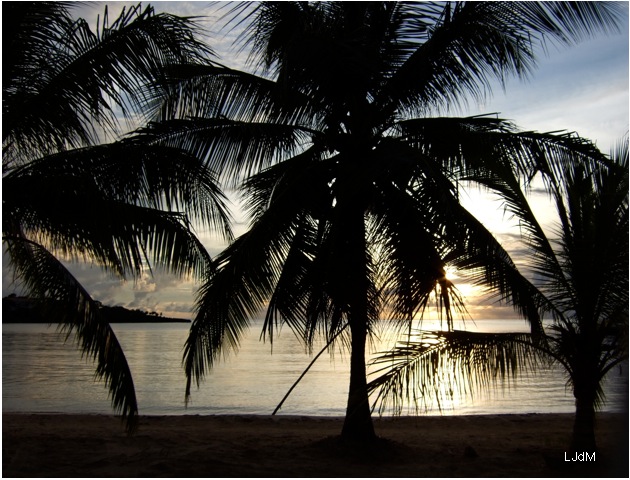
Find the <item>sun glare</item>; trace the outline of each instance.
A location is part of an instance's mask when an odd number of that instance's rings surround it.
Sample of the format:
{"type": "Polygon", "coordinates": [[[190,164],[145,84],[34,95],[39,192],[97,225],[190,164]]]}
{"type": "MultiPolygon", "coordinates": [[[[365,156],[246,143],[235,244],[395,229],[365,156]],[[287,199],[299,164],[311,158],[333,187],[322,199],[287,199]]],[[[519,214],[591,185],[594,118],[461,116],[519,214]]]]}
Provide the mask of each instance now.
{"type": "Polygon", "coordinates": [[[457,278],[458,278],[457,273],[457,269],[454,267],[450,266],[446,266],[445,269],[445,275],[446,279],[452,281],[457,278]]]}

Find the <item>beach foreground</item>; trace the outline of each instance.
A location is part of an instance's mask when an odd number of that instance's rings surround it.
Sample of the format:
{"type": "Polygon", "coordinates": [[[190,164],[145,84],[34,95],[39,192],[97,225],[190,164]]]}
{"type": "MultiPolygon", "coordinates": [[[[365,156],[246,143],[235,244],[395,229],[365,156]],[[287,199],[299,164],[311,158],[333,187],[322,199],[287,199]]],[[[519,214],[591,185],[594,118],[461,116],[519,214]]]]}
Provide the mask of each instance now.
{"type": "Polygon", "coordinates": [[[603,413],[598,416],[597,438],[600,450],[594,462],[565,462],[565,452],[572,425],[572,414],[551,414],[375,418],[375,429],[384,442],[372,452],[360,452],[339,444],[334,437],[341,431],[342,418],[282,416],[141,416],[138,432],[133,436],[127,436],[118,417],[103,415],[26,414],[3,414],[3,477],[370,477],[607,477],[628,476],[628,415],[603,413]]]}

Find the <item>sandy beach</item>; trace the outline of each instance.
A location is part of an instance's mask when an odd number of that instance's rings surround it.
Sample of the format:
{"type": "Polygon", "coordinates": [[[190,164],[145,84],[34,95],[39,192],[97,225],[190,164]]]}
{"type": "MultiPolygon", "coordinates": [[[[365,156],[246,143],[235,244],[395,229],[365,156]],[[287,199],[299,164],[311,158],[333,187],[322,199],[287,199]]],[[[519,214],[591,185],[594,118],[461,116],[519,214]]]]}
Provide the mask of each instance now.
{"type": "Polygon", "coordinates": [[[628,477],[628,415],[599,414],[597,432],[599,451],[594,462],[565,462],[564,454],[572,424],[572,414],[551,414],[377,418],[374,426],[384,443],[370,452],[358,452],[340,445],[335,437],[341,430],[342,418],[282,416],[142,416],[138,432],[133,436],[126,436],[119,418],[105,415],[3,414],[3,477],[568,477],[628,477]]]}

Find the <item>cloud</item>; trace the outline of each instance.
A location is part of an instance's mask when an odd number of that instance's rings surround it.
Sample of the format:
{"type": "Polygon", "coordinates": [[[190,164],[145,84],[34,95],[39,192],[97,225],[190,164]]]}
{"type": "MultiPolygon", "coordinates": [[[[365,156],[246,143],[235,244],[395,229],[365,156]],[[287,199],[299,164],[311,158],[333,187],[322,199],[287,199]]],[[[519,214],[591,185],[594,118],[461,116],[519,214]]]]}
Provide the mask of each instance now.
{"type": "MultiPolygon", "coordinates": [[[[190,279],[185,279],[156,269],[152,274],[147,270],[136,280],[131,279],[123,280],[106,272],[95,264],[73,263],[63,262],[80,283],[87,289],[92,298],[109,306],[122,306],[127,308],[161,312],[168,306],[171,313],[177,313],[176,318],[190,318],[194,302],[195,291],[199,284],[190,279]]],[[[6,293],[5,284],[3,278],[3,296],[11,292],[6,293]]]]}
{"type": "Polygon", "coordinates": [[[573,46],[550,49],[548,56],[541,55],[538,67],[528,81],[509,79],[505,93],[499,88],[494,89],[495,95],[484,105],[477,105],[470,113],[500,112],[501,116],[512,120],[524,130],[549,131],[561,130],[578,132],[581,136],[594,140],[605,153],[628,131],[629,102],[628,82],[628,12],[626,7],[621,33],[608,36],[600,36],[573,46]]]}

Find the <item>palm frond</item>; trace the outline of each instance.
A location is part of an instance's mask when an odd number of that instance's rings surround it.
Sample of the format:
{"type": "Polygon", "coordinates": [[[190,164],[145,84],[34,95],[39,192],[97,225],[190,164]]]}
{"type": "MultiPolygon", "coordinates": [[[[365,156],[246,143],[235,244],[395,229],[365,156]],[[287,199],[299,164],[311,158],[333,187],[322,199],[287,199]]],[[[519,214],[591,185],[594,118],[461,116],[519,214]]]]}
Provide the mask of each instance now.
{"type": "Polygon", "coordinates": [[[241,335],[252,317],[261,311],[272,296],[274,289],[282,270],[282,266],[298,227],[302,205],[295,203],[293,208],[269,208],[266,213],[258,218],[247,233],[239,237],[213,260],[217,270],[209,276],[198,292],[197,309],[185,347],[183,360],[187,379],[186,397],[189,398],[191,383],[193,378],[199,383],[207,371],[222,354],[238,348],[241,335]]]}
{"type": "Polygon", "coordinates": [[[628,174],[627,156],[609,165],[594,166],[577,164],[566,167],[566,186],[556,194],[556,205],[561,217],[559,232],[559,255],[564,270],[571,281],[571,289],[564,293],[571,307],[566,309],[574,311],[582,329],[586,328],[585,322],[589,322],[593,319],[605,319],[622,305],[627,304],[628,292],[628,174]]]}
{"type": "MultiPolygon", "coordinates": [[[[343,261],[334,258],[337,253],[333,241],[339,230],[334,221],[336,202],[333,186],[335,177],[336,158],[322,159],[317,147],[313,147],[302,154],[276,165],[248,179],[244,186],[249,210],[255,220],[270,216],[284,204],[299,205],[302,210],[295,218],[293,236],[273,295],[270,299],[264,328],[272,339],[274,325],[280,322],[288,324],[297,336],[304,339],[307,345],[311,346],[316,334],[320,333],[329,339],[335,336],[342,326],[344,315],[340,312],[345,309],[348,301],[344,292],[348,287],[339,284],[343,261]]],[[[375,303],[370,301],[370,318],[377,318],[375,303]]]]}
{"type": "MultiPolygon", "coordinates": [[[[146,266],[154,264],[180,275],[187,275],[193,272],[202,277],[209,266],[210,260],[205,248],[191,232],[185,218],[177,214],[112,202],[98,202],[95,198],[88,211],[75,206],[73,211],[60,209],[68,208],[77,197],[65,198],[61,197],[55,202],[50,202],[49,210],[38,204],[36,209],[18,208],[17,214],[25,235],[72,260],[96,261],[105,268],[112,270],[123,278],[127,275],[138,277],[146,266]]],[[[90,196],[84,195],[79,200],[90,200],[90,196]]],[[[16,217],[5,219],[8,223],[16,217]]]]}
{"type": "Polygon", "coordinates": [[[416,44],[410,42],[410,52],[377,100],[382,107],[410,114],[424,114],[446,105],[459,104],[465,100],[467,94],[479,99],[490,93],[492,79],[499,79],[503,84],[510,75],[525,77],[532,73],[536,65],[536,50],[544,47],[547,40],[568,44],[582,40],[600,32],[614,32],[620,15],[618,5],[587,2],[429,2],[420,12],[411,11],[403,31],[416,34],[416,44]]]}
{"type": "Polygon", "coordinates": [[[266,78],[216,65],[191,64],[193,65],[177,65],[169,75],[169,92],[165,100],[162,92],[158,92],[157,100],[162,100],[160,110],[156,114],[155,121],[163,121],[178,118],[225,118],[243,122],[259,122],[263,119],[274,123],[315,127],[322,123],[321,113],[311,98],[294,89],[286,88],[266,78]]]}
{"type": "MultiPolygon", "coordinates": [[[[544,311],[553,311],[553,306],[537,293],[536,289],[521,273],[495,237],[472,215],[461,206],[456,185],[444,172],[453,172],[448,154],[439,150],[441,146],[426,142],[432,147],[425,152],[389,142],[384,144],[383,160],[389,175],[380,174],[375,182],[378,192],[371,211],[375,217],[374,229],[379,232],[372,241],[378,245],[384,278],[389,278],[392,283],[383,289],[392,294],[396,312],[404,318],[413,318],[417,307],[424,308],[435,286],[444,279],[444,266],[448,264],[464,271],[475,282],[494,292],[498,298],[511,304],[530,321],[533,333],[540,339],[542,333],[541,316],[544,311]],[[433,158],[450,165],[443,170],[434,162],[433,158]]],[[[498,162],[497,177],[516,182],[510,166],[498,162]]],[[[463,162],[469,158],[459,159],[453,158],[452,162],[463,162]]]]}
{"type": "Polygon", "coordinates": [[[539,41],[550,39],[566,44],[576,43],[585,39],[590,38],[599,33],[611,34],[619,31],[618,23],[620,19],[621,11],[620,5],[613,2],[596,3],[592,2],[538,2],[529,4],[518,3],[512,6],[515,10],[513,19],[522,22],[522,26],[529,29],[537,35],[539,41]]]}
{"type": "Polygon", "coordinates": [[[206,164],[215,171],[220,172],[220,176],[235,186],[245,178],[283,159],[288,159],[299,152],[299,145],[307,143],[310,137],[309,132],[299,127],[269,123],[240,122],[224,119],[211,119],[198,118],[185,120],[174,120],[151,125],[141,130],[140,134],[148,136],[156,143],[183,150],[196,157],[203,159],[206,164]]]}
{"type": "Polygon", "coordinates": [[[116,185],[100,184],[93,177],[65,175],[48,175],[40,171],[37,175],[12,175],[2,179],[5,190],[5,214],[3,218],[3,234],[7,236],[24,235],[49,249],[71,258],[97,262],[123,276],[130,274],[138,277],[147,264],[155,264],[181,274],[195,273],[203,278],[210,263],[210,259],[205,249],[194,235],[185,214],[144,207],[133,202],[127,203],[117,198],[109,198],[107,189],[116,185]],[[31,189],[36,187],[36,195],[31,189]]]}
{"type": "Polygon", "coordinates": [[[496,334],[456,331],[441,331],[437,332],[419,331],[412,338],[398,345],[390,351],[378,355],[370,364],[375,367],[371,374],[378,376],[368,384],[369,394],[376,394],[372,408],[382,413],[390,408],[399,415],[405,402],[414,405],[417,409],[429,409],[435,401],[440,407],[442,400],[473,395],[495,384],[500,380],[515,378],[520,370],[533,371],[542,358],[531,343],[531,337],[527,334],[505,333],[496,334]]]}
{"type": "MultiPolygon", "coordinates": [[[[446,291],[450,287],[445,277],[445,257],[449,249],[448,244],[438,233],[443,227],[439,223],[443,220],[433,208],[419,208],[420,202],[407,192],[389,184],[379,185],[380,195],[379,202],[374,205],[371,212],[374,217],[373,229],[374,235],[371,241],[378,257],[379,281],[385,307],[392,319],[400,318],[409,320],[416,318],[426,310],[434,292],[446,291]]],[[[452,327],[450,308],[446,308],[447,324],[452,327]]],[[[445,299],[439,292],[438,299],[445,299]]],[[[445,196],[444,190],[440,189],[440,194],[445,196]]],[[[461,305],[458,301],[453,306],[461,305]]],[[[454,300],[459,299],[455,293],[454,300]]],[[[449,301],[445,307],[451,306],[449,301]]],[[[465,309],[460,309],[463,314],[465,309]]]]}
{"type": "Polygon", "coordinates": [[[588,169],[608,165],[609,161],[590,142],[575,135],[513,131],[513,127],[502,120],[487,117],[422,119],[401,123],[401,134],[412,145],[425,151],[461,180],[470,181],[499,194],[503,200],[506,211],[518,219],[526,244],[534,253],[531,264],[534,271],[549,284],[568,292],[568,286],[557,253],[531,208],[525,193],[534,177],[540,175],[545,182],[550,193],[560,200],[564,195],[563,187],[567,182],[567,170],[576,165],[583,165],[588,169]],[[454,143],[451,138],[458,138],[454,143]]]}
{"type": "Polygon", "coordinates": [[[130,369],[121,347],[111,327],[101,316],[98,305],[88,293],[62,264],[42,246],[19,236],[8,237],[4,236],[3,240],[10,255],[12,265],[32,295],[37,298],[45,299],[48,307],[46,315],[51,323],[59,323],[61,330],[67,332],[68,336],[75,331],[78,346],[84,354],[96,363],[96,378],[103,379],[109,390],[113,409],[126,421],[126,428],[131,434],[137,427],[138,407],[130,369]]]}
{"type": "Polygon", "coordinates": [[[66,191],[78,196],[78,191],[89,193],[93,199],[98,197],[103,201],[126,203],[156,209],[185,213],[192,220],[201,225],[210,225],[226,239],[232,239],[227,202],[212,173],[199,159],[180,150],[150,143],[145,137],[135,136],[118,142],[73,150],[42,157],[17,168],[5,170],[3,180],[11,194],[8,202],[28,204],[30,200],[46,197],[45,191],[51,196],[64,196],[66,191]],[[36,191],[36,195],[25,195],[26,190],[36,191]],[[55,195],[47,191],[55,189],[55,195]]]}
{"type": "Polygon", "coordinates": [[[429,117],[402,121],[397,124],[396,129],[402,140],[433,158],[459,178],[499,169],[509,171],[527,186],[537,174],[541,174],[546,182],[557,185],[561,184],[566,168],[576,162],[592,165],[607,164],[608,160],[592,142],[574,133],[560,132],[519,132],[513,123],[491,115],[468,117],[429,117]]]}
{"type": "Polygon", "coordinates": [[[51,15],[39,15],[38,7],[28,10],[21,18],[26,30],[13,39],[18,43],[23,36],[30,37],[27,51],[20,46],[15,48],[24,54],[10,56],[15,64],[9,67],[13,76],[9,84],[3,84],[3,119],[8,128],[3,130],[4,155],[8,155],[8,161],[19,162],[45,154],[94,143],[101,133],[95,126],[116,133],[117,123],[115,106],[124,114],[141,112],[135,105],[144,105],[142,90],[146,84],[158,85],[165,83],[166,68],[175,63],[201,62],[208,50],[194,38],[195,26],[191,20],[164,14],[155,14],[151,5],[143,9],[139,5],[123,12],[111,25],[104,22],[99,32],[93,33],[84,19],[73,20],[63,11],[55,12],[55,20],[50,26],[42,25],[50,22],[51,15]],[[39,32],[31,36],[33,29],[34,24],[39,32]]]}
{"type": "Polygon", "coordinates": [[[184,349],[184,366],[187,379],[186,398],[190,397],[191,383],[194,378],[198,386],[207,372],[222,354],[226,355],[231,350],[237,350],[243,332],[249,325],[251,318],[262,310],[266,301],[271,295],[277,274],[279,251],[269,251],[268,243],[257,244],[257,235],[250,232],[239,238],[215,259],[217,270],[199,290],[195,316],[184,349]]]}

